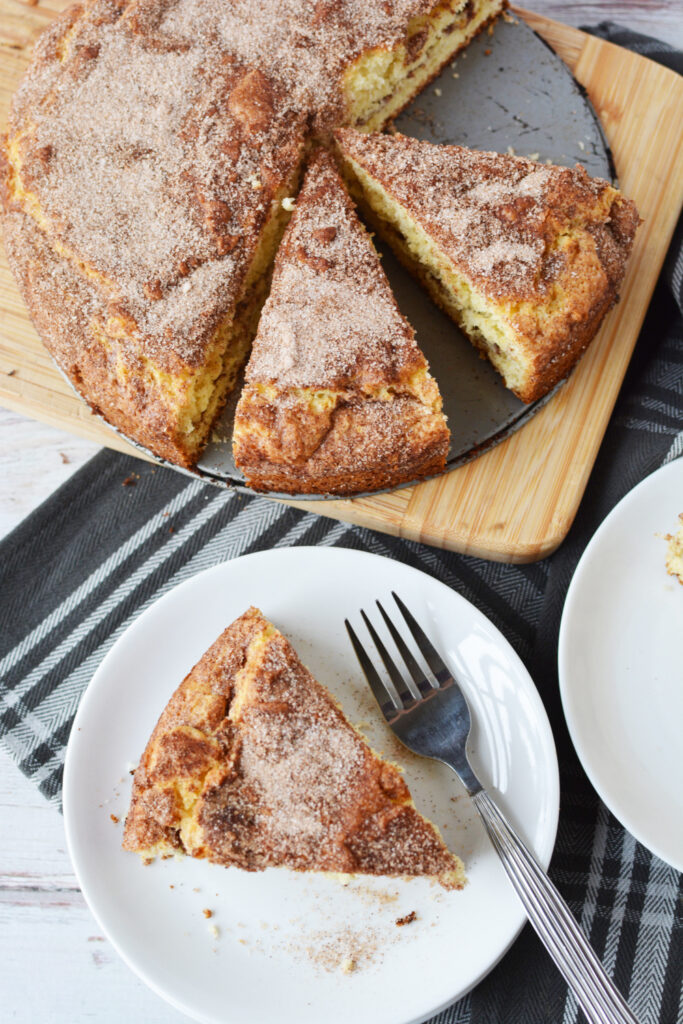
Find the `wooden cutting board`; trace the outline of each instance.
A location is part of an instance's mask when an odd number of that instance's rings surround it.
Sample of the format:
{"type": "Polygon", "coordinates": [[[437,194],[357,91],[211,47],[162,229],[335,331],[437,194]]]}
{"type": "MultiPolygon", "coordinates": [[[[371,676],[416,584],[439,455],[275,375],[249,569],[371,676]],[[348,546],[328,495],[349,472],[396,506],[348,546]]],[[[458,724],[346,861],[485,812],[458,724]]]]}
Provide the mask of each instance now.
{"type": "MultiPolygon", "coordinates": [[[[618,307],[609,314],[596,340],[565,387],[522,429],[491,451],[463,467],[433,481],[369,498],[293,503],[297,507],[446,548],[507,562],[529,562],[550,554],[564,539],[574,518],[608,422],[683,202],[683,81],[672,72],[630,52],[543,17],[518,11],[558,52],[587,91],[599,115],[613,152],[622,189],[636,201],[644,221],[639,231],[618,307]]],[[[139,458],[141,454],[93,416],[62,379],[33,329],[3,254],[0,258],[0,404],[139,458]]],[[[67,0],[41,0],[37,3],[0,0],[0,121],[4,126],[9,100],[29,60],[35,37],[67,5],[67,0]]]]}

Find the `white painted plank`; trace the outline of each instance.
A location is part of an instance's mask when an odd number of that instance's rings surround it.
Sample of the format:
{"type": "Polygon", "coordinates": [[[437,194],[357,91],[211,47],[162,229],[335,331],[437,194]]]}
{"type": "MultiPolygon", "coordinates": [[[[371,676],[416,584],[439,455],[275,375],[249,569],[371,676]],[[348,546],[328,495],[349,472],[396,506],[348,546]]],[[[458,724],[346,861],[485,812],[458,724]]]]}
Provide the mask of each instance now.
{"type": "Polygon", "coordinates": [[[3,888],[18,888],[32,885],[51,889],[62,887],[77,888],[66,849],[62,817],[56,809],[48,804],[37,788],[19,771],[4,751],[0,751],[0,894],[3,888]]]}
{"type": "Polygon", "coordinates": [[[75,436],[7,410],[0,409],[0,537],[4,536],[94,454],[100,450],[98,446],[75,436]]]}
{"type": "Polygon", "coordinates": [[[181,1024],[188,1019],[163,1002],[130,971],[100,932],[80,894],[72,892],[38,893],[32,892],[9,893],[0,891],[0,934],[2,938],[2,955],[0,959],[0,986],[3,1021],[37,1024],[72,1024],[96,1021],[100,1024],[117,1024],[139,1022],[146,1024],[181,1024]]]}
{"type": "Polygon", "coordinates": [[[104,1024],[136,1024],[179,1024],[187,1018],[166,1005],[143,984],[119,958],[90,913],[79,890],[68,858],[61,815],[45,801],[37,789],[21,774],[4,752],[0,752],[0,987],[3,1021],[60,1024],[94,1021],[104,1024]]]}

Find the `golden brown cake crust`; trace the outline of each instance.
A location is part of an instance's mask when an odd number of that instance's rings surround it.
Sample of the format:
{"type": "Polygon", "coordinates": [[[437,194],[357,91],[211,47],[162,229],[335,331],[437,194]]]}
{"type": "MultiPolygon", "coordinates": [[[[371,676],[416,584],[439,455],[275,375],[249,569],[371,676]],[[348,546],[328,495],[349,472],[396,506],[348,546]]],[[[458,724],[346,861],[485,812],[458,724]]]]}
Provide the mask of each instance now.
{"type": "MultiPolygon", "coordinates": [[[[519,397],[526,402],[539,398],[564,378],[592,339],[605,313],[616,302],[639,219],[635,205],[604,180],[590,178],[581,166],[571,169],[541,164],[519,157],[432,144],[400,135],[361,134],[350,129],[338,129],[336,137],[343,159],[354,161],[417,222],[457,271],[463,274],[479,292],[503,311],[532,369],[519,397]],[[563,239],[571,235],[571,243],[563,247],[563,239]]],[[[376,216],[372,219],[407,265],[427,284],[435,299],[447,309],[439,286],[376,216]]]]}
{"type": "MultiPolygon", "coordinates": [[[[215,352],[236,316],[245,320],[235,358],[250,339],[248,308],[258,308],[258,296],[249,298],[250,274],[263,278],[276,236],[261,253],[258,242],[275,221],[282,195],[295,189],[306,138],[347,120],[344,73],[364,54],[389,50],[403,42],[410,20],[430,13],[434,0],[342,0],[283,0],[276,6],[249,0],[87,0],[72,7],[38,40],[31,65],[14,99],[1,164],[4,216],[10,263],[30,312],[49,351],[83,397],[113,425],[160,456],[187,466],[195,461],[210,424],[190,413],[197,432],[192,434],[186,413],[193,374],[216,362],[215,352]],[[62,297],[48,275],[72,281],[83,306],[62,297]]],[[[473,6],[449,0],[455,11],[473,6]]],[[[410,45],[421,45],[419,32],[410,45]]]]}
{"type": "Polygon", "coordinates": [[[209,332],[234,307],[277,188],[288,179],[301,160],[302,118],[261,71],[242,66],[217,46],[205,50],[206,40],[189,41],[157,32],[154,22],[140,18],[140,5],[91,0],[71,29],[60,21],[41,38],[10,115],[4,197],[7,208],[24,210],[41,227],[46,251],[56,250],[94,282],[119,330],[115,337],[169,372],[202,364],[209,332]]]}
{"type": "Polygon", "coordinates": [[[399,771],[373,754],[323,688],[302,665],[288,641],[253,607],[226,629],[180,685],[161,716],[135,774],[132,800],[124,832],[123,848],[151,856],[176,850],[253,871],[276,865],[302,870],[436,877],[448,887],[462,885],[462,864],[446,849],[436,829],[417,813],[399,771]]]}
{"type": "Polygon", "coordinates": [[[305,416],[297,403],[269,402],[246,387],[240,399],[242,417],[253,426],[261,424],[269,436],[265,442],[262,434],[250,431],[240,438],[237,459],[252,489],[290,494],[352,495],[368,491],[392,488],[408,481],[437,474],[443,471],[448,444],[442,417],[436,413],[426,418],[421,402],[405,397],[396,398],[392,403],[346,400],[330,415],[305,416]],[[297,462],[292,461],[292,453],[314,446],[316,451],[297,462]]]}
{"type": "Polygon", "coordinates": [[[4,239],[7,254],[34,323],[44,341],[49,338],[49,348],[58,365],[94,412],[156,454],[181,465],[189,466],[190,462],[183,438],[174,429],[166,408],[152,392],[115,386],[115,355],[95,341],[89,331],[90,318],[106,316],[102,296],[88,278],[78,273],[71,262],[57,255],[45,245],[43,236],[33,221],[22,210],[7,211],[4,221],[4,239]]]}
{"type": "Polygon", "coordinates": [[[13,99],[6,143],[0,147],[0,178],[9,261],[40,335],[59,366],[97,414],[159,456],[187,467],[194,463],[250,339],[262,295],[252,287],[255,279],[265,287],[266,270],[280,228],[280,199],[295,188],[306,140],[349,120],[347,74],[366,55],[382,54],[408,41],[405,59],[416,59],[429,34],[414,21],[439,11],[459,24],[478,26],[479,0],[291,0],[272,5],[249,0],[84,0],[63,13],[37,43],[32,64],[13,99]],[[220,367],[220,350],[234,333],[234,362],[220,367]]]}
{"type": "Polygon", "coordinates": [[[443,470],[449,439],[436,386],[427,373],[427,364],[415,341],[414,332],[400,312],[371,241],[357,217],[330,155],[320,150],[308,170],[294,213],[277,254],[271,291],[262,314],[235,417],[234,454],[251,487],[293,493],[350,493],[390,486],[443,470]]]}
{"type": "Polygon", "coordinates": [[[216,41],[165,32],[161,21],[175,4],[93,0],[72,10],[40,38],[28,73],[14,99],[2,161],[3,216],[9,260],[30,312],[48,349],[83,397],[112,424],[159,455],[188,466],[197,453],[174,414],[187,388],[187,378],[206,364],[220,326],[230,322],[243,299],[262,234],[279,208],[279,193],[294,186],[305,142],[305,112],[293,110],[284,90],[259,70],[241,64],[216,41]]]}

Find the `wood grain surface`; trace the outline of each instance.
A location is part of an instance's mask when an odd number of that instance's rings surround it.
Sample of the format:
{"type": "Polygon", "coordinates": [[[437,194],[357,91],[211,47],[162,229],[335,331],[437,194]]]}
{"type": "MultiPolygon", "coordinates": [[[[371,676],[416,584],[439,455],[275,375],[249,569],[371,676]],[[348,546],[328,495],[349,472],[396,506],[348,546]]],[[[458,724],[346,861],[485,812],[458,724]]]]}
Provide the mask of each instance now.
{"type": "MultiPolygon", "coordinates": [[[[591,95],[613,149],[622,187],[636,200],[643,218],[619,307],[609,315],[597,339],[566,386],[527,426],[489,453],[439,479],[386,495],[350,500],[298,504],[323,514],[463,552],[506,561],[532,561],[548,555],[564,539],[575,514],[620,386],[683,199],[683,85],[674,74],[640,57],[528,12],[524,15],[564,58],[591,95]]],[[[4,322],[0,342],[0,404],[120,450],[140,454],[93,416],[62,379],[33,329],[4,258],[0,264],[0,313],[4,322]]],[[[12,0],[0,0],[2,68],[0,82],[0,118],[28,60],[33,39],[63,4],[61,0],[27,6],[12,0]]]]}

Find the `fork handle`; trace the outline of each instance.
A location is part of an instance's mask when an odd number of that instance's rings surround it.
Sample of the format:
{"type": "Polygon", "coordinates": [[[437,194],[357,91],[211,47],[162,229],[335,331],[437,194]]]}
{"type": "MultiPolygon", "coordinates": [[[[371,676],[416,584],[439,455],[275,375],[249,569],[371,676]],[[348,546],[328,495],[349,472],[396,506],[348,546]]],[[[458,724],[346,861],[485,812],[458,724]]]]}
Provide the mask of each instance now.
{"type": "Polygon", "coordinates": [[[637,1019],[605,971],[600,961],[578,925],[567,904],[533,855],[486,791],[482,790],[472,797],[494,847],[498,853],[509,877],[524,906],[530,921],[575,995],[590,1024],[638,1024],[637,1019]]]}

